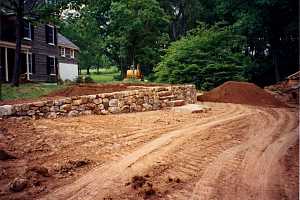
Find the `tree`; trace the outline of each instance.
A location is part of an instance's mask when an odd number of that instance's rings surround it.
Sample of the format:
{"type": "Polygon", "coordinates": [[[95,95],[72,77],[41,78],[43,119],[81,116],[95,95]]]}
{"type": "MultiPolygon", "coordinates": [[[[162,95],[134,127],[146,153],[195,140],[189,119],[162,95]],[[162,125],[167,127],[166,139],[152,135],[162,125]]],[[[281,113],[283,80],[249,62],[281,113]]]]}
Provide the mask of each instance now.
{"type": "Polygon", "coordinates": [[[80,69],[87,69],[87,74],[90,74],[90,67],[98,66],[101,61],[103,53],[102,49],[104,44],[100,34],[100,29],[97,22],[95,17],[91,13],[89,6],[86,6],[79,9],[77,15],[73,16],[65,16],[65,19],[60,22],[60,31],[78,45],[80,49],[79,56],[78,55],[79,61],[80,69]]]}
{"type": "Polygon", "coordinates": [[[167,29],[168,21],[167,17],[156,0],[120,0],[118,1],[113,1],[109,13],[109,18],[110,20],[108,25],[106,42],[107,46],[107,51],[115,55],[114,58],[118,63],[121,68],[122,75],[124,76],[128,65],[132,65],[134,66],[139,63],[145,66],[146,65],[151,69],[159,61],[161,50],[166,44],[168,40],[167,33],[167,29]]]}
{"type": "MultiPolygon", "coordinates": [[[[299,51],[298,44],[299,38],[298,34],[299,24],[299,14],[298,16],[299,1],[295,0],[254,0],[250,1],[240,0],[232,1],[218,0],[216,10],[220,19],[226,21],[229,25],[233,25],[239,30],[241,34],[247,36],[248,52],[256,63],[262,68],[265,68],[266,70],[259,69],[262,73],[258,77],[254,78],[254,81],[258,81],[264,84],[270,84],[278,81],[287,75],[292,73],[298,69],[299,64],[298,59],[299,51]],[[268,64],[266,65],[263,63],[269,63],[273,66],[271,71],[269,70],[268,64]]],[[[256,68],[250,73],[255,74],[257,73],[257,68],[256,68]]]]}
{"type": "Polygon", "coordinates": [[[234,32],[231,27],[223,28],[219,28],[215,26],[210,28],[203,26],[191,32],[185,37],[171,44],[162,60],[154,71],[156,71],[155,75],[159,82],[178,83],[193,83],[200,89],[210,89],[221,84],[226,81],[231,80],[246,80],[247,78],[245,74],[247,67],[252,65],[249,57],[245,56],[243,52],[246,42],[245,38],[235,33],[234,32]]]}

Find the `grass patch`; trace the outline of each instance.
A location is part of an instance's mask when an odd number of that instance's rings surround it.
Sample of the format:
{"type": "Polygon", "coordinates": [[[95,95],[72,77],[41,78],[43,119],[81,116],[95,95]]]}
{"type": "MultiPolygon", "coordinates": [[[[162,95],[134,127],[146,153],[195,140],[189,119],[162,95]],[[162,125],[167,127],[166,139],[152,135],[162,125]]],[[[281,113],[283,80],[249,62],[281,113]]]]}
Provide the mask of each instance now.
{"type": "Polygon", "coordinates": [[[119,75],[119,73],[115,73],[99,74],[91,73],[90,76],[96,83],[103,83],[114,82],[118,82],[118,81],[114,79],[114,75],[115,76],[119,75]]]}
{"type": "Polygon", "coordinates": [[[100,68],[98,73],[96,69],[90,69],[90,73],[91,74],[87,75],[87,71],[86,69],[82,69],[81,72],[82,75],[85,76],[89,76],[97,83],[104,83],[121,82],[117,80],[114,77],[119,75],[120,73],[117,68],[112,67],[110,68],[100,68]]]}
{"type": "Polygon", "coordinates": [[[1,94],[2,100],[15,99],[35,99],[48,94],[49,93],[56,90],[63,88],[64,86],[52,84],[37,84],[29,83],[27,84],[20,84],[20,86],[18,87],[12,87],[8,84],[2,84],[2,90],[1,94]]]}

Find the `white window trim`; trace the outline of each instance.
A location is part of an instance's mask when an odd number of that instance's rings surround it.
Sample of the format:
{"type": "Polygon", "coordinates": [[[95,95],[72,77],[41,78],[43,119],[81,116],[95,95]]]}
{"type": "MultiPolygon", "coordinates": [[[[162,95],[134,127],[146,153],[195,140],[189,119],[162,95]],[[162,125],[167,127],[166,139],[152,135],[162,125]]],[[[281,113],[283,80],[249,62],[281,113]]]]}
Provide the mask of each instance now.
{"type": "Polygon", "coordinates": [[[70,56],[73,60],[75,57],[75,53],[74,49],[70,49],[70,56]]]}
{"type": "Polygon", "coordinates": [[[55,37],[54,33],[55,35],[54,26],[53,25],[47,24],[47,26],[52,28],[52,34],[53,32],[52,36],[52,39],[53,43],[50,42],[47,44],[52,45],[54,46],[55,44],[54,45],[55,41],[55,37]]]}
{"type": "Polygon", "coordinates": [[[56,73],[56,66],[55,68],[56,64],[56,57],[54,56],[47,56],[54,59],[54,70],[55,74],[51,74],[51,73],[50,71],[50,76],[56,76],[57,71],[56,73]]]}
{"type": "Polygon", "coordinates": [[[66,48],[65,47],[61,47],[60,52],[61,57],[66,57],[66,48]],[[63,50],[63,55],[62,52],[62,48],[63,50]]]}
{"type": "Polygon", "coordinates": [[[32,35],[31,24],[30,22],[27,22],[29,27],[29,37],[23,37],[23,39],[31,41],[32,40],[31,35],[32,35]]]}

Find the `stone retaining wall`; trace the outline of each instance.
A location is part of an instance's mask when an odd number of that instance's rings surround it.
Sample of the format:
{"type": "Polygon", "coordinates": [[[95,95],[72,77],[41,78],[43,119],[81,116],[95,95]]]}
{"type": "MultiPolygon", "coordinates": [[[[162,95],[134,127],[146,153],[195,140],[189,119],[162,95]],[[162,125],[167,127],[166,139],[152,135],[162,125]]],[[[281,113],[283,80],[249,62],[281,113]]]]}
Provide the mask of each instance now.
{"type": "Polygon", "coordinates": [[[197,101],[196,96],[196,89],[194,85],[178,85],[174,86],[147,87],[137,90],[125,91],[93,95],[89,95],[65,98],[56,100],[41,101],[30,103],[0,106],[0,117],[21,117],[44,118],[55,118],[63,116],[69,116],[69,117],[81,115],[100,114],[104,115],[109,114],[137,112],[157,110],[168,107],[180,106],[189,103],[194,103],[197,101]]]}

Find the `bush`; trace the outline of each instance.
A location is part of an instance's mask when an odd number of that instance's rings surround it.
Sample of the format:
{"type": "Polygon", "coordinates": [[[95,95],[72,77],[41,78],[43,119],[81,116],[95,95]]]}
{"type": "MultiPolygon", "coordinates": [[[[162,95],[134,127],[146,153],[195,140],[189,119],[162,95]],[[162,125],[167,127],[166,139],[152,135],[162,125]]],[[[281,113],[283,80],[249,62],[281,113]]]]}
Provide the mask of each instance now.
{"type": "Polygon", "coordinates": [[[121,75],[122,74],[116,74],[118,75],[114,75],[113,78],[115,81],[122,81],[123,79],[121,75]]]}
{"type": "Polygon", "coordinates": [[[75,83],[83,83],[84,81],[82,76],[78,76],[75,80],[75,83]]]}
{"type": "Polygon", "coordinates": [[[86,76],[84,80],[85,83],[95,83],[95,81],[91,78],[93,77],[87,76],[86,76]]]}
{"type": "Polygon", "coordinates": [[[197,87],[199,89],[207,90],[217,86],[229,80],[246,80],[245,73],[247,67],[252,65],[250,58],[243,54],[243,49],[245,46],[246,40],[241,36],[236,34],[229,28],[223,28],[213,27],[209,28],[205,27],[200,27],[192,32],[187,36],[178,41],[172,43],[170,47],[167,49],[166,54],[155,70],[155,74],[156,80],[160,82],[177,83],[194,83],[197,87]]]}

